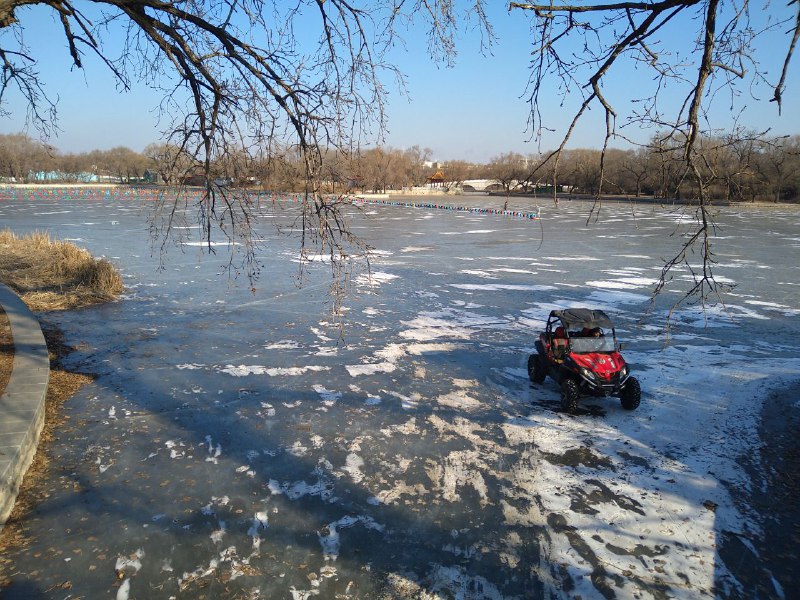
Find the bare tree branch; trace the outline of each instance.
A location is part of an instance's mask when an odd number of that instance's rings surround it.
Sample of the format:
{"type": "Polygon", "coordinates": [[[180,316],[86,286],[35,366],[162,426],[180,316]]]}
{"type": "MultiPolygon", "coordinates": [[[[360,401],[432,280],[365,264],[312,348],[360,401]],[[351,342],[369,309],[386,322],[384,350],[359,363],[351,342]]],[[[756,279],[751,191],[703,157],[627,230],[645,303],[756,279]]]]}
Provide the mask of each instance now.
{"type": "Polygon", "coordinates": [[[796,16],[791,43],[790,44],[785,57],[779,81],[775,87],[774,94],[772,101],[777,102],[780,113],[782,106],[782,97],[785,86],[786,79],[790,62],[795,50],[797,43],[800,38],[800,1],[796,0],[792,0],[789,5],[796,4],[796,16]]]}
{"type": "MultiPolygon", "coordinates": [[[[655,127],[662,130],[663,155],[671,157],[679,150],[684,164],[674,175],[670,190],[662,186],[663,192],[680,194],[691,180],[697,205],[696,228],[673,259],[667,261],[653,296],[659,295],[670,278],[671,269],[688,266],[686,256],[696,247],[703,264],[692,272],[695,283],[680,302],[696,300],[704,305],[708,297],[721,289],[713,278],[711,241],[714,230],[709,210],[711,186],[721,178],[703,152],[714,152],[713,148],[701,148],[699,141],[706,131],[707,111],[717,92],[727,89],[734,97],[736,90],[733,81],[745,79],[751,66],[757,79],[764,77],[751,53],[758,36],[774,32],[788,21],[784,15],[769,19],[761,31],[754,31],[749,22],[750,0],[744,0],[733,7],[716,0],[663,0],[654,2],[576,3],[554,1],[546,4],[511,2],[509,7],[530,13],[536,37],[534,43],[535,57],[528,86],[531,111],[529,124],[537,138],[547,129],[543,119],[544,89],[552,89],[552,79],[560,83],[563,99],[576,88],[585,91],[556,150],[545,155],[527,177],[531,179],[552,164],[553,203],[558,204],[560,165],[578,124],[593,106],[599,106],[604,113],[605,127],[602,148],[598,155],[599,171],[594,203],[587,218],[587,223],[599,216],[611,142],[624,137],[618,130],[619,126],[655,127]],[[654,73],[652,95],[636,99],[634,91],[626,95],[638,103],[639,109],[620,121],[620,114],[602,86],[616,67],[633,59],[654,73]],[[690,22],[698,23],[698,61],[682,64],[667,53],[659,36],[680,17],[682,29],[690,22]],[[673,110],[671,118],[664,118],[658,101],[666,84],[674,82],[688,89],[683,104],[673,110]],[[717,22],[723,14],[726,18],[723,28],[717,22]]],[[[780,102],[788,66],[800,33],[800,2],[792,1],[798,7],[790,31],[791,37],[781,78],[774,90],[774,101],[780,102]]]]}

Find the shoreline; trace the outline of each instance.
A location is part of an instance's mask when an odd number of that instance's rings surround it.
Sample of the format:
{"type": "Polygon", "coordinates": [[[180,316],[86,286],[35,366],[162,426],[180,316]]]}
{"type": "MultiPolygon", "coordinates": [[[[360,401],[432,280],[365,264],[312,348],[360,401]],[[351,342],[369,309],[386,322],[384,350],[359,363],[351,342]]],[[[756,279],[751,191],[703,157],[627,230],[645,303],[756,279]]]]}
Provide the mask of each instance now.
{"type": "MultiPolygon", "coordinates": [[[[429,190],[423,195],[404,190],[389,190],[383,193],[361,192],[353,192],[345,194],[325,194],[331,196],[340,196],[352,198],[355,202],[361,199],[400,199],[432,196],[438,198],[491,198],[501,202],[519,200],[553,201],[553,195],[540,195],[532,193],[516,193],[506,194],[502,192],[465,192],[455,193],[433,190],[429,190]]],[[[110,189],[143,189],[152,190],[205,189],[197,186],[169,186],[157,184],[135,183],[131,184],[121,183],[0,183],[0,190],[7,189],[49,190],[76,189],[86,190],[91,189],[103,190],[110,189]]],[[[572,202],[601,203],[605,202],[661,205],[700,206],[697,199],[658,198],[651,196],[604,195],[599,198],[588,194],[573,194],[563,193],[558,196],[558,202],[572,202]]],[[[713,208],[719,207],[754,208],[777,208],[800,207],[800,202],[770,202],[761,200],[734,202],[718,199],[711,199],[706,206],[713,208]]],[[[244,190],[252,193],[278,195],[282,194],[294,195],[302,192],[262,190],[251,190],[244,190]]]]}

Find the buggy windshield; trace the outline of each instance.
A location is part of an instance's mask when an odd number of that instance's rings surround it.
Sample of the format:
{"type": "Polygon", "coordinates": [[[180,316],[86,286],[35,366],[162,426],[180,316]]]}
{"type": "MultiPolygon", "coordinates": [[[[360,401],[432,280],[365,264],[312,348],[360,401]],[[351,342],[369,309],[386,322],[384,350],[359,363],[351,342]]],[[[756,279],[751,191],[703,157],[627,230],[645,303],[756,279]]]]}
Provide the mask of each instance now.
{"type": "Polygon", "coordinates": [[[613,337],[575,337],[570,339],[570,344],[572,352],[580,354],[598,352],[612,352],[616,349],[613,337]]]}

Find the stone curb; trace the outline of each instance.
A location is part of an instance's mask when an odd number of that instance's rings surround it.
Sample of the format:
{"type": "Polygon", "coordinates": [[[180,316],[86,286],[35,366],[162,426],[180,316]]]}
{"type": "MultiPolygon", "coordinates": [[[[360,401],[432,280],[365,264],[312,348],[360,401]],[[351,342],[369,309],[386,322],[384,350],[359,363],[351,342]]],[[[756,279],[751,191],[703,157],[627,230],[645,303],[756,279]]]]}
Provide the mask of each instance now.
{"type": "Polygon", "coordinates": [[[34,457],[44,422],[45,398],[49,377],[49,360],[47,347],[39,322],[19,297],[4,285],[0,283],[0,302],[9,320],[15,349],[11,376],[5,391],[0,397],[0,531],[5,524],[12,510],[23,478],[34,457]]]}

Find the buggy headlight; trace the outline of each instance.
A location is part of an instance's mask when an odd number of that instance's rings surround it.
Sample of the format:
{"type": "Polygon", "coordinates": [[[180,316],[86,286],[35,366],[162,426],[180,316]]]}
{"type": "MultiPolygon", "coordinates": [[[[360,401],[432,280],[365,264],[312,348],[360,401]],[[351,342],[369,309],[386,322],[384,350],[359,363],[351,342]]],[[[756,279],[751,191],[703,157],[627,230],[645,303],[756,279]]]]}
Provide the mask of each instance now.
{"type": "Polygon", "coordinates": [[[624,378],[625,377],[628,375],[629,369],[627,365],[624,365],[620,371],[620,376],[624,378]]]}
{"type": "Polygon", "coordinates": [[[581,367],[580,370],[581,375],[585,378],[591,380],[595,379],[596,377],[594,373],[588,369],[581,367]]]}

